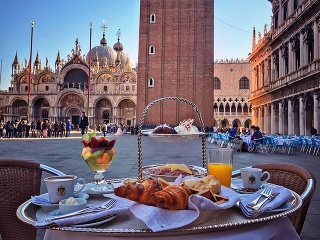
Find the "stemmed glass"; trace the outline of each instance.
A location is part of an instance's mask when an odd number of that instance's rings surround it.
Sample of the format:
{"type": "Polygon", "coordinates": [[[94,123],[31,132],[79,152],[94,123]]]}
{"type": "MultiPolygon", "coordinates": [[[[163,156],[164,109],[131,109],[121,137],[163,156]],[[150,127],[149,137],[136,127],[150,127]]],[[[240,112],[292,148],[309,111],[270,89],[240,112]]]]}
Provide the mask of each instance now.
{"type": "Polygon", "coordinates": [[[110,189],[109,187],[100,185],[98,185],[106,181],[103,174],[111,165],[115,156],[115,148],[110,149],[104,148],[100,148],[98,149],[92,149],[93,151],[92,157],[86,160],[86,162],[90,170],[95,174],[93,180],[96,184],[97,186],[93,189],[101,191],[110,189]],[[101,157],[94,157],[98,155],[101,155],[101,157]],[[101,153],[96,153],[98,152],[103,152],[101,153]]]}
{"type": "MultiPolygon", "coordinates": [[[[111,165],[115,157],[116,153],[116,151],[112,143],[112,146],[106,146],[106,144],[100,144],[105,146],[90,148],[94,145],[91,137],[90,136],[91,142],[92,143],[88,142],[88,146],[84,147],[82,151],[82,157],[84,161],[85,161],[89,168],[94,174],[93,182],[97,185],[92,189],[96,191],[106,191],[114,188],[113,187],[111,183],[111,186],[105,185],[100,185],[105,182],[105,179],[103,174],[111,165]]],[[[95,141],[97,141],[96,138],[95,141]]]]}

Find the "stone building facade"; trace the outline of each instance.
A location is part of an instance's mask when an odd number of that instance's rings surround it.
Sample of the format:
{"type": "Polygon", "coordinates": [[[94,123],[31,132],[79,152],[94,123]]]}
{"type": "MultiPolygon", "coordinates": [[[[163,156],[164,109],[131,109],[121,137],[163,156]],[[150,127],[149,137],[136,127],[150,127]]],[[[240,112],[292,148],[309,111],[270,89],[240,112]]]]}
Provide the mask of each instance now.
{"type": "Polygon", "coordinates": [[[16,53],[12,66],[12,77],[11,86],[8,91],[2,91],[0,94],[0,116],[3,122],[23,119],[27,119],[28,107],[28,102],[30,107],[30,121],[34,121],[47,119],[51,122],[56,121],[65,121],[69,118],[75,126],[79,123],[81,112],[86,112],[91,126],[102,124],[103,122],[128,125],[132,125],[136,124],[137,86],[137,73],[132,67],[131,61],[127,54],[122,51],[124,47],[120,42],[120,32],[118,32],[118,40],[113,47],[107,46],[107,42],[104,31],[103,36],[98,46],[92,48],[87,55],[83,55],[77,38],[75,42],[75,46],[65,60],[60,58],[60,53],[58,52],[55,64],[55,68],[51,69],[47,60],[43,68],[38,52],[33,64],[30,87],[30,97],[28,97],[29,63],[25,62],[20,64],[18,60],[18,54],[16,53]],[[91,59],[90,100],[88,97],[89,55],[91,59]]]}
{"type": "MultiPolygon", "coordinates": [[[[165,97],[175,97],[184,98],[191,101],[197,105],[201,112],[205,125],[209,126],[213,125],[213,97],[212,93],[213,85],[213,17],[214,4],[212,0],[186,0],[182,1],[160,0],[140,0],[140,7],[139,52],[138,65],[138,76],[137,117],[139,119],[145,107],[151,102],[157,99],[165,97]]],[[[145,123],[149,122],[151,124],[167,123],[176,125],[185,118],[195,118],[195,125],[199,125],[197,114],[190,105],[176,101],[163,101],[152,106],[145,117],[145,123]]]]}
{"type": "Polygon", "coordinates": [[[215,126],[221,128],[230,128],[235,122],[242,130],[242,128],[251,126],[251,104],[248,100],[250,96],[251,74],[251,64],[249,61],[241,59],[227,59],[223,60],[216,60],[214,63],[214,114],[215,126]]]}
{"type": "Polygon", "coordinates": [[[255,30],[253,32],[253,46],[251,55],[249,56],[252,66],[252,92],[249,100],[252,104],[253,113],[252,120],[253,124],[260,126],[263,132],[272,134],[276,133],[293,135],[307,135],[310,126],[314,126],[319,132],[320,128],[320,105],[319,101],[320,91],[320,1],[316,0],[289,0],[285,1],[281,0],[269,0],[272,5],[272,26],[269,31],[265,25],[264,34],[258,33],[257,40],[255,30]]]}

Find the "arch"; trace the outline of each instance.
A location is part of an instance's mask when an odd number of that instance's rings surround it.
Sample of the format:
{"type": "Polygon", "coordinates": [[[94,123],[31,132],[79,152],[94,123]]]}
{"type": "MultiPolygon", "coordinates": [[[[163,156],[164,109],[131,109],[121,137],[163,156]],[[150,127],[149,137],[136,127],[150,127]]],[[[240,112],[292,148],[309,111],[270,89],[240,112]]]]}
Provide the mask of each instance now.
{"type": "Polygon", "coordinates": [[[153,12],[151,15],[150,13],[149,22],[151,23],[155,23],[156,21],[156,16],[153,12]]]}
{"type": "Polygon", "coordinates": [[[155,53],[155,46],[154,45],[150,45],[149,48],[149,55],[154,55],[155,53]]]}
{"type": "Polygon", "coordinates": [[[106,122],[108,123],[112,122],[113,108],[111,101],[107,98],[105,97],[103,98],[104,97],[97,99],[94,104],[94,110],[95,124],[98,125],[104,123],[102,122],[106,122]]]}
{"type": "Polygon", "coordinates": [[[154,87],[154,81],[155,83],[154,78],[150,77],[149,79],[148,77],[148,86],[149,88],[154,87]]]}
{"type": "Polygon", "coordinates": [[[252,126],[252,122],[251,119],[246,119],[244,122],[243,127],[246,128],[246,127],[249,128],[252,126]]]}
{"type": "Polygon", "coordinates": [[[246,77],[242,77],[239,81],[239,89],[250,89],[250,83],[248,78],[246,77]]]}
{"type": "Polygon", "coordinates": [[[58,106],[60,107],[79,106],[83,107],[85,106],[85,102],[82,97],[81,95],[71,92],[64,94],[59,101],[58,106]]]}
{"type": "Polygon", "coordinates": [[[28,106],[26,101],[21,99],[15,99],[14,101],[13,99],[12,106],[12,114],[20,116],[19,117],[19,118],[24,117],[28,116],[27,115],[27,106],[28,106]]]}
{"type": "Polygon", "coordinates": [[[87,106],[87,99],[83,92],[81,90],[73,88],[68,88],[70,89],[65,89],[59,92],[57,96],[57,102],[53,105],[61,107],[61,101],[63,97],[67,95],[72,93],[77,95],[82,98],[83,102],[84,102],[84,106],[87,106]]]}
{"type": "Polygon", "coordinates": [[[221,88],[221,80],[219,79],[220,78],[214,77],[213,82],[213,89],[219,90],[218,89],[220,90],[221,88]]]}
{"type": "Polygon", "coordinates": [[[136,104],[133,100],[126,98],[125,98],[120,101],[119,101],[117,105],[118,109],[118,123],[121,123],[125,125],[133,125],[135,124],[135,120],[136,104]]]}
{"type": "Polygon", "coordinates": [[[232,125],[231,126],[235,125],[233,124],[237,124],[239,128],[240,127],[243,125],[241,125],[241,121],[240,120],[236,118],[237,119],[235,119],[232,121],[232,125]]]}

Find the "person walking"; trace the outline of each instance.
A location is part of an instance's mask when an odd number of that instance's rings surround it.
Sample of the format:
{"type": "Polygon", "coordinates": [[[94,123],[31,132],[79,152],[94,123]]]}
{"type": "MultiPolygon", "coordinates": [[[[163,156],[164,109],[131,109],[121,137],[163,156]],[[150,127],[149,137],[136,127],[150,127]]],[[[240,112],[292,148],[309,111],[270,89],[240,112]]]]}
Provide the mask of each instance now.
{"type": "Polygon", "coordinates": [[[69,137],[70,137],[71,126],[71,122],[69,118],[66,122],[66,135],[64,136],[69,137]]]}
{"type": "Polygon", "coordinates": [[[79,126],[81,129],[81,134],[82,136],[85,132],[89,124],[88,122],[88,118],[89,117],[85,116],[85,112],[82,112],[82,117],[80,118],[80,122],[79,126]]]}

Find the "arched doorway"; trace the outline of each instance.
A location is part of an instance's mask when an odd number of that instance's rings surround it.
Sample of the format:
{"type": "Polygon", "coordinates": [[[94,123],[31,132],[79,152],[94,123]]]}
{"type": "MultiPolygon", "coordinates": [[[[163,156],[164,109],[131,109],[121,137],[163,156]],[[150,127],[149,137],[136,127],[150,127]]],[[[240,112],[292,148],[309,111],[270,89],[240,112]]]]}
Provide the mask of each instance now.
{"type": "Polygon", "coordinates": [[[78,108],[72,107],[68,109],[67,108],[65,119],[64,121],[67,121],[69,119],[71,120],[71,124],[76,128],[77,128],[77,126],[80,122],[81,110],[78,108]]]}
{"type": "Polygon", "coordinates": [[[12,104],[12,114],[14,119],[12,120],[16,120],[27,119],[27,102],[23,100],[15,100],[12,104]]]}
{"type": "Polygon", "coordinates": [[[118,108],[119,109],[118,116],[120,115],[119,121],[121,121],[117,123],[121,123],[125,125],[130,126],[135,125],[135,117],[136,107],[135,103],[131,100],[127,99],[120,101],[118,108]]]}
{"type": "Polygon", "coordinates": [[[111,103],[109,99],[104,98],[97,101],[95,108],[94,117],[95,115],[95,123],[96,125],[100,125],[104,123],[104,122],[109,123],[113,122],[112,121],[112,107],[111,103]]]}
{"type": "Polygon", "coordinates": [[[48,101],[44,98],[39,98],[35,100],[33,106],[33,118],[35,121],[39,120],[48,119],[49,111],[50,106],[48,101]]]}

